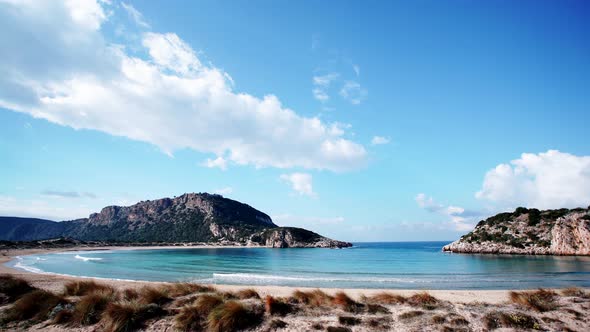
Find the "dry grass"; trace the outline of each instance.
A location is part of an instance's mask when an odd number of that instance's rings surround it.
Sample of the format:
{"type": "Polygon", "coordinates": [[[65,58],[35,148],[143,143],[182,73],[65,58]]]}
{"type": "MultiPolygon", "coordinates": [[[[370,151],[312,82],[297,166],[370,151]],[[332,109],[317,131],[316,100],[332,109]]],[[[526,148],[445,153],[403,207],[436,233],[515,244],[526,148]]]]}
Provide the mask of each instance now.
{"type": "Polygon", "coordinates": [[[240,290],[235,294],[237,298],[244,300],[244,299],[248,299],[252,298],[256,299],[260,299],[260,296],[257,291],[251,288],[247,288],[249,289],[244,289],[240,290]]]}
{"type": "Polygon", "coordinates": [[[323,306],[328,305],[332,302],[332,297],[321,290],[317,289],[312,291],[307,292],[296,290],[292,295],[291,299],[295,302],[315,307],[323,306]]]}
{"type": "Polygon", "coordinates": [[[294,308],[290,305],[292,304],[286,303],[271,296],[266,296],[265,301],[265,312],[269,315],[273,315],[284,316],[292,312],[294,308]]]}
{"type": "Polygon", "coordinates": [[[11,303],[23,295],[30,292],[34,290],[35,288],[31,286],[28,282],[22,279],[14,277],[10,275],[0,275],[0,293],[4,295],[5,301],[0,300],[0,304],[11,303]]]}
{"type": "Polygon", "coordinates": [[[35,290],[22,296],[10,307],[5,311],[2,320],[3,322],[20,321],[31,319],[33,321],[42,321],[46,319],[53,308],[55,308],[58,304],[66,302],[64,298],[44,290],[35,290]]]}
{"type": "Polygon", "coordinates": [[[411,319],[416,317],[421,316],[425,313],[424,312],[419,310],[415,310],[406,312],[400,314],[398,318],[404,320],[411,319]]]}
{"type": "Polygon", "coordinates": [[[564,295],[562,296],[573,297],[590,298],[590,294],[587,293],[581,289],[576,287],[571,287],[561,290],[561,294],[564,295]]]}
{"type": "Polygon", "coordinates": [[[98,322],[104,310],[107,308],[108,304],[116,300],[115,293],[105,292],[93,292],[80,298],[80,299],[75,305],[72,318],[72,323],[76,325],[91,325],[98,322]]]}
{"type": "Polygon", "coordinates": [[[260,324],[262,320],[262,315],[251,310],[241,303],[236,301],[228,301],[214,308],[209,315],[207,321],[209,330],[213,332],[225,332],[238,331],[254,327],[260,324]]]}
{"type": "Polygon", "coordinates": [[[121,292],[122,296],[123,299],[128,301],[135,300],[139,298],[139,293],[136,289],[130,288],[126,288],[128,289],[125,289],[121,292]]]}
{"type": "Polygon", "coordinates": [[[434,324],[444,324],[447,320],[447,318],[441,315],[436,315],[432,317],[431,320],[434,324]]]}
{"type": "Polygon", "coordinates": [[[542,312],[553,310],[557,307],[556,299],[558,294],[550,290],[540,289],[536,291],[520,292],[510,292],[510,300],[515,303],[537,311],[542,312]]]}
{"type": "Polygon", "coordinates": [[[184,296],[195,293],[214,292],[215,288],[210,286],[206,286],[193,283],[180,282],[176,283],[173,283],[161,286],[161,290],[168,294],[171,297],[177,297],[184,296]]]}
{"type": "Polygon", "coordinates": [[[272,330],[280,329],[285,328],[288,324],[285,322],[279,319],[273,319],[269,324],[269,328],[272,330]]]}
{"type": "Polygon", "coordinates": [[[367,304],[366,309],[367,307],[367,312],[371,314],[387,314],[391,313],[390,310],[383,306],[378,304],[367,304]]]}
{"type": "Polygon", "coordinates": [[[156,287],[147,286],[142,288],[138,292],[139,295],[137,300],[141,303],[146,304],[154,303],[152,304],[162,305],[169,302],[173,299],[167,295],[166,288],[156,287]]]}
{"type": "Polygon", "coordinates": [[[153,304],[144,305],[136,301],[124,301],[126,302],[114,303],[110,303],[107,307],[102,316],[102,321],[104,328],[104,332],[122,332],[133,331],[142,327],[144,322],[149,319],[159,316],[163,313],[163,309],[157,305],[153,304]]]}
{"type": "Polygon", "coordinates": [[[384,292],[369,296],[371,297],[366,297],[365,296],[364,301],[368,303],[375,303],[392,305],[395,304],[402,304],[406,302],[406,297],[396,294],[384,292]]]}
{"type": "Polygon", "coordinates": [[[361,323],[361,319],[355,317],[349,316],[339,316],[338,319],[339,323],[343,325],[357,325],[361,323]]]}
{"type": "Polygon", "coordinates": [[[439,300],[434,297],[428,293],[426,292],[420,292],[422,293],[417,293],[409,297],[406,302],[410,305],[413,306],[417,306],[429,310],[435,309],[439,304],[439,300]]]}
{"type": "Polygon", "coordinates": [[[490,330],[503,327],[511,328],[524,329],[540,329],[540,326],[537,320],[533,317],[522,313],[516,312],[508,313],[495,311],[486,314],[483,318],[485,327],[490,330]]]}
{"type": "Polygon", "coordinates": [[[174,319],[176,329],[183,331],[202,331],[206,322],[206,318],[213,309],[223,303],[223,299],[218,295],[205,294],[198,297],[194,302],[194,304],[182,307],[174,319]]]}
{"type": "Polygon", "coordinates": [[[69,325],[72,322],[74,311],[65,309],[58,312],[57,313],[53,319],[52,318],[51,324],[65,325],[69,325]]]}
{"type": "Polygon", "coordinates": [[[115,293],[115,289],[111,286],[90,280],[90,281],[83,280],[81,281],[72,281],[65,284],[63,294],[66,296],[83,296],[95,292],[108,292],[115,293]]]}

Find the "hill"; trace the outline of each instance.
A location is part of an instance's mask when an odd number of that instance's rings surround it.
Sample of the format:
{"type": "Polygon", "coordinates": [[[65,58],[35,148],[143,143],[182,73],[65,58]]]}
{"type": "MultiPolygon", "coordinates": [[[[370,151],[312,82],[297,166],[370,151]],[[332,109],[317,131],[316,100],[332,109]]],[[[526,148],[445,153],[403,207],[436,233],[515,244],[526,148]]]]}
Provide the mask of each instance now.
{"type": "Polygon", "coordinates": [[[537,209],[529,209],[520,207],[513,212],[502,213],[479,222],[473,231],[463,236],[458,240],[444,247],[444,251],[463,253],[523,254],[560,255],[590,255],[590,208],[562,209],[541,211],[537,209]]]}
{"type": "Polygon", "coordinates": [[[0,218],[0,240],[17,241],[28,241],[61,237],[85,241],[126,242],[130,243],[147,242],[178,243],[196,242],[203,243],[223,242],[247,245],[261,245],[273,247],[347,247],[349,243],[332,240],[303,229],[284,227],[278,227],[268,215],[246,204],[217,195],[202,193],[191,193],[173,198],[165,198],[148,201],[143,201],[131,206],[108,206],[86,218],[60,222],[39,219],[4,217],[0,218]]]}

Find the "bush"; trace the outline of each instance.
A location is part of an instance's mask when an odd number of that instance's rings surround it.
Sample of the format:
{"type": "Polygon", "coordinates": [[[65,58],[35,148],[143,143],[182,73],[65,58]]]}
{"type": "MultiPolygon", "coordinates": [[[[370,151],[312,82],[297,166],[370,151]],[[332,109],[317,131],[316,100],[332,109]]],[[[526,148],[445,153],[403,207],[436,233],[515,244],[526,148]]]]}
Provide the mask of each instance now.
{"type": "Polygon", "coordinates": [[[242,304],[236,301],[228,301],[214,308],[209,315],[207,321],[209,330],[213,332],[226,332],[244,330],[259,325],[262,320],[262,315],[254,312],[242,304]]]}
{"type": "Polygon", "coordinates": [[[144,322],[149,319],[159,316],[163,314],[163,309],[157,305],[151,304],[146,305],[135,301],[126,301],[128,302],[116,303],[110,303],[107,307],[102,316],[102,322],[104,325],[104,332],[123,332],[132,331],[142,327],[144,322]]]}
{"type": "Polygon", "coordinates": [[[0,304],[11,303],[23,295],[32,291],[35,289],[26,281],[24,279],[16,278],[10,275],[0,275],[0,293],[5,295],[5,301],[0,300],[0,304]]]}
{"type": "Polygon", "coordinates": [[[86,295],[93,292],[109,292],[114,293],[115,289],[108,285],[97,283],[91,280],[87,281],[73,281],[69,282],[64,285],[64,295],[69,296],[81,296],[86,295]]]}
{"type": "Polygon", "coordinates": [[[557,307],[556,300],[557,295],[554,291],[542,289],[536,291],[522,292],[510,292],[510,300],[513,302],[535,310],[541,312],[553,310],[557,307]]]}
{"type": "Polygon", "coordinates": [[[35,290],[22,296],[9,308],[5,312],[4,317],[1,319],[5,322],[29,320],[30,319],[33,321],[42,321],[46,319],[53,308],[58,305],[66,302],[64,298],[44,290],[35,290]]]}

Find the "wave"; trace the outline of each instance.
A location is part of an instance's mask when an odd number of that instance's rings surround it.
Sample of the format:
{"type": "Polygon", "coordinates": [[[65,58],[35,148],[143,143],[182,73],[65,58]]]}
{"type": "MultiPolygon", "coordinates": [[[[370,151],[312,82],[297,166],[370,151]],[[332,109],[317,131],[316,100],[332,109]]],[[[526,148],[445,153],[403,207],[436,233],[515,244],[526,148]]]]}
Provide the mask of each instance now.
{"type": "Polygon", "coordinates": [[[102,258],[86,257],[78,255],[77,255],[73,258],[79,259],[85,261],[99,261],[103,260],[102,258]]]}
{"type": "Polygon", "coordinates": [[[224,281],[245,282],[258,284],[262,283],[287,282],[342,282],[389,283],[428,283],[441,282],[441,280],[418,279],[387,277],[352,277],[348,278],[338,277],[312,277],[290,276],[269,275],[244,273],[229,273],[227,274],[213,273],[213,281],[224,281]]]}

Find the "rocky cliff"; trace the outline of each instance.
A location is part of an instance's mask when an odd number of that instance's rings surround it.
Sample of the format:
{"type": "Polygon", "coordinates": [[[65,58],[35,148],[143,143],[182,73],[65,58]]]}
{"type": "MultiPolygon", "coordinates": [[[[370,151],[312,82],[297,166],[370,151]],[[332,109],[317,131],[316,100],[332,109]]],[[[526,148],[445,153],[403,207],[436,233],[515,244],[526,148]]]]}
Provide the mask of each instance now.
{"type": "Polygon", "coordinates": [[[517,208],[513,213],[502,213],[479,222],[473,231],[463,236],[458,240],[444,247],[443,251],[462,253],[517,254],[554,255],[590,255],[590,208],[565,209],[540,211],[536,209],[517,208]]]}
{"type": "Polygon", "coordinates": [[[131,206],[108,206],[86,218],[76,220],[57,222],[25,218],[0,217],[0,240],[25,241],[64,237],[85,241],[102,241],[139,243],[146,242],[177,243],[184,242],[249,244],[276,247],[344,247],[346,243],[328,239],[310,231],[294,228],[278,228],[268,215],[245,204],[221,196],[204,193],[192,193],[173,198],[166,198],[149,201],[143,201],[131,206]]]}

